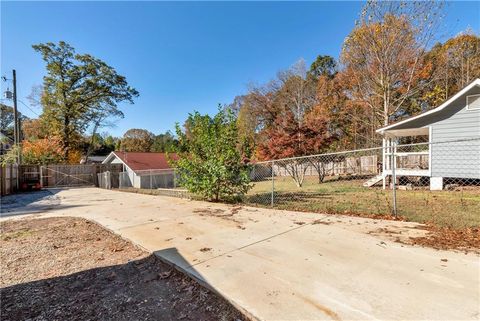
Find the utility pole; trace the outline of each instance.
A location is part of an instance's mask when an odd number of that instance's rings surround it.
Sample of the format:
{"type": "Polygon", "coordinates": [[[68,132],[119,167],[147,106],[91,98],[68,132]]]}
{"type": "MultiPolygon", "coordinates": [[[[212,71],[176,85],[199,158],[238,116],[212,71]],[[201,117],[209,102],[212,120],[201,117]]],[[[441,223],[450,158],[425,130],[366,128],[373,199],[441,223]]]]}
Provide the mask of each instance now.
{"type": "MultiPolygon", "coordinates": [[[[16,77],[16,71],[14,68],[13,73],[13,94],[14,116],[14,138],[15,146],[19,147],[20,143],[20,121],[18,115],[17,98],[16,77]]],[[[21,152],[18,148],[18,163],[20,166],[21,160],[21,152]]]]}

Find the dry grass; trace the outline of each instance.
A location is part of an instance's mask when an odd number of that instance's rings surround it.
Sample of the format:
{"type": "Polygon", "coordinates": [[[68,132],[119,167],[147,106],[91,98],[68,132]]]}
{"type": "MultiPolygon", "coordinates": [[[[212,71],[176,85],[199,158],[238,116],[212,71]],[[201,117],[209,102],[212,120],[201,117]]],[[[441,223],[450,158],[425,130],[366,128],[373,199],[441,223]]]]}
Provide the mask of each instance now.
{"type": "MultiPolygon", "coordinates": [[[[361,186],[366,179],[358,180],[334,180],[319,184],[314,177],[307,178],[301,188],[297,187],[290,177],[276,177],[275,182],[275,207],[281,209],[319,212],[336,214],[371,215],[383,216],[391,214],[393,204],[392,191],[379,188],[369,188],[361,186]]],[[[412,190],[397,190],[397,204],[398,214],[404,217],[408,220],[423,223],[432,223],[441,227],[458,228],[476,227],[480,226],[480,187],[454,191],[432,191],[424,189],[412,190]]],[[[270,206],[272,182],[268,181],[257,182],[247,196],[246,201],[251,204],[263,206],[270,206]]]]}

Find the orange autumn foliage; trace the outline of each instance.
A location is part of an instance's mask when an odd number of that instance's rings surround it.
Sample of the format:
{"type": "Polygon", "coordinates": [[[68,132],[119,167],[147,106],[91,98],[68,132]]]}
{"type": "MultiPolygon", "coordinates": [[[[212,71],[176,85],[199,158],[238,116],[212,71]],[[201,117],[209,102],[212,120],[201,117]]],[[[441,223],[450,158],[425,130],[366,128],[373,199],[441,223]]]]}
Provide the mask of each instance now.
{"type": "Polygon", "coordinates": [[[69,164],[80,164],[81,158],[82,158],[82,154],[81,151],[77,150],[71,150],[68,155],[68,157],[66,163],[69,164]]]}
{"type": "Polygon", "coordinates": [[[38,139],[30,141],[23,141],[22,146],[22,156],[24,164],[55,164],[63,162],[63,150],[61,142],[58,138],[54,137],[49,137],[51,138],[38,139]]]}

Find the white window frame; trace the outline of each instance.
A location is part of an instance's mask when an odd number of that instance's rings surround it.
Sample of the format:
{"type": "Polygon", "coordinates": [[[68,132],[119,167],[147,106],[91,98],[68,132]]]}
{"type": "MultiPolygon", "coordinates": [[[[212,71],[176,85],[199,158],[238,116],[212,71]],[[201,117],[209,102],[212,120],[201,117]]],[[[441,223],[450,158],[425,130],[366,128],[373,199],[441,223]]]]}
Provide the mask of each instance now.
{"type": "Polygon", "coordinates": [[[466,110],[480,110],[480,107],[472,108],[469,107],[469,98],[472,97],[480,97],[480,94],[473,94],[475,95],[470,95],[466,96],[466,110]]]}

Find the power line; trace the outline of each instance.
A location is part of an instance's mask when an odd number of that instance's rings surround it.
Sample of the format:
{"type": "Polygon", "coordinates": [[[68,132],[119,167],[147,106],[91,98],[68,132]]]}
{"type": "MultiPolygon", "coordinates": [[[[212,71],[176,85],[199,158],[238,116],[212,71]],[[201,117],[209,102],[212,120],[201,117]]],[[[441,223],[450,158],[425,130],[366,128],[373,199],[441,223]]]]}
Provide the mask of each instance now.
{"type": "MultiPolygon", "coordinates": [[[[19,100],[18,101],[20,102],[33,113],[37,116],[40,117],[40,115],[29,107],[29,106],[24,103],[23,101],[19,100]]],[[[9,101],[9,99],[0,99],[1,102],[9,101]]]]}
{"type": "Polygon", "coordinates": [[[22,101],[21,100],[17,100],[20,102],[33,113],[37,116],[40,117],[40,115],[29,107],[29,106],[22,101]]]}

